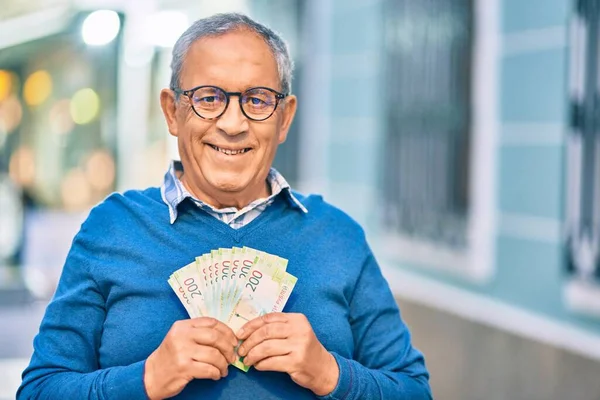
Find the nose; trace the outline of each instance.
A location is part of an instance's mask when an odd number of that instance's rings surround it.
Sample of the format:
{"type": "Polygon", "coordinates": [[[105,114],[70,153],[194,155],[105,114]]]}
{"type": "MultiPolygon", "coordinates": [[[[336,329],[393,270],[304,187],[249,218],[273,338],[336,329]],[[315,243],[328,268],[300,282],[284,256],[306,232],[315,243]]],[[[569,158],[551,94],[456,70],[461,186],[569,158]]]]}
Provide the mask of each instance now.
{"type": "Polygon", "coordinates": [[[246,132],[248,129],[248,120],[242,112],[238,97],[236,96],[231,98],[228,106],[224,114],[220,116],[216,123],[217,128],[230,136],[234,136],[246,132]]]}

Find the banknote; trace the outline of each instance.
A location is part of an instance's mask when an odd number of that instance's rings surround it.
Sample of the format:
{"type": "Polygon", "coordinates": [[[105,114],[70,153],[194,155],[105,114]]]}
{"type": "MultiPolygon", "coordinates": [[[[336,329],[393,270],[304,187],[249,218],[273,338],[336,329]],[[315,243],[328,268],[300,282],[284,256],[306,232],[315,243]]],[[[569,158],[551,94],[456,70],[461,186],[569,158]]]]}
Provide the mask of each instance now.
{"type": "Polygon", "coordinates": [[[168,279],[168,283],[176,294],[186,310],[191,317],[199,317],[191,303],[183,288],[175,278],[172,276],[168,279]]]}
{"type": "MultiPolygon", "coordinates": [[[[235,332],[247,322],[270,312],[281,312],[296,284],[297,278],[287,272],[288,260],[279,256],[248,247],[235,247],[231,248],[218,248],[196,257],[195,261],[177,270],[169,277],[168,282],[190,317],[210,316],[224,322],[235,332]]],[[[243,371],[248,371],[249,367],[245,366],[242,359],[239,358],[232,364],[243,371]]]]}
{"type": "Polygon", "coordinates": [[[208,314],[202,290],[203,286],[200,280],[200,276],[199,276],[196,263],[192,262],[174,273],[173,277],[185,294],[195,316],[203,316],[208,314]]]}
{"type": "MultiPolygon", "coordinates": [[[[288,298],[296,283],[297,278],[286,272],[284,267],[288,264],[280,259],[272,258],[267,255],[256,256],[255,262],[250,270],[241,295],[234,307],[228,319],[228,324],[235,333],[246,323],[256,318],[271,312],[278,312],[282,310],[288,298]]],[[[245,371],[250,368],[244,365],[242,358],[238,358],[233,365],[245,371]]]]}

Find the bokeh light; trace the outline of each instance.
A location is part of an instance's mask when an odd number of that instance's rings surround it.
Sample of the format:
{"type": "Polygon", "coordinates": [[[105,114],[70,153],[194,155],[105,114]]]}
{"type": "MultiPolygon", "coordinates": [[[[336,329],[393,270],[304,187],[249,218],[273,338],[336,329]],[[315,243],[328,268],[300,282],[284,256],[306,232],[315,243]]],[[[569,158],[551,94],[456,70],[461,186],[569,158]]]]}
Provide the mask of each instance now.
{"type": "Polygon", "coordinates": [[[61,197],[63,204],[66,209],[74,211],[83,209],[89,205],[92,199],[92,191],[88,180],[84,171],[79,167],[68,172],[65,176],[61,184],[61,197]]]}
{"type": "Polygon", "coordinates": [[[116,38],[120,30],[120,20],[119,16],[115,11],[109,10],[99,10],[93,12],[87,16],[82,25],[82,36],[85,43],[89,45],[99,46],[108,44],[116,38]]]}
{"type": "Polygon", "coordinates": [[[52,92],[52,79],[49,73],[44,70],[40,70],[31,74],[26,80],[24,85],[23,94],[26,103],[31,106],[37,106],[46,101],[52,92]]]}
{"type": "Polygon", "coordinates": [[[0,132],[5,134],[9,134],[15,130],[20,124],[22,120],[23,110],[20,102],[16,96],[10,95],[4,100],[0,102],[0,132]]]}
{"type": "Polygon", "coordinates": [[[9,167],[9,177],[18,185],[25,187],[31,186],[35,182],[36,173],[35,156],[33,150],[26,146],[22,146],[15,151],[10,158],[9,167]]]}
{"type": "Polygon", "coordinates": [[[92,88],[85,88],[76,92],[73,96],[70,103],[70,111],[72,120],[77,124],[82,125],[89,123],[97,117],[100,107],[100,100],[98,95],[92,88]]]}
{"type": "Polygon", "coordinates": [[[90,185],[94,190],[101,191],[107,191],[112,187],[115,177],[115,165],[112,155],[105,150],[98,150],[91,154],[85,165],[85,173],[90,185]]]}
{"type": "Polygon", "coordinates": [[[12,93],[13,89],[13,79],[12,74],[8,71],[4,70],[0,70],[0,103],[4,100],[12,93]]]}
{"type": "Polygon", "coordinates": [[[49,118],[50,128],[53,133],[60,135],[64,135],[68,133],[73,129],[75,124],[71,115],[71,101],[68,99],[62,99],[55,103],[52,107],[50,111],[49,118]]]}

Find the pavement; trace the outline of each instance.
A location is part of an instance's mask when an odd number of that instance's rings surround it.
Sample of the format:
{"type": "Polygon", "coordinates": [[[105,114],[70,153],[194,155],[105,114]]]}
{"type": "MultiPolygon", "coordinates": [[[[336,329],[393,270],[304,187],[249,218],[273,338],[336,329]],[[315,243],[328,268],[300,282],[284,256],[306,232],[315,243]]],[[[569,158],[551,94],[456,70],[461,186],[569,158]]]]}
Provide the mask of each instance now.
{"type": "MultiPolygon", "coordinates": [[[[27,365],[31,356],[33,339],[38,331],[39,325],[46,307],[47,303],[43,301],[34,301],[30,299],[23,301],[17,301],[10,303],[3,301],[0,306],[0,400],[13,400],[17,389],[21,381],[21,374],[27,365]]],[[[5,296],[6,292],[0,292],[0,298],[5,296]]]]}

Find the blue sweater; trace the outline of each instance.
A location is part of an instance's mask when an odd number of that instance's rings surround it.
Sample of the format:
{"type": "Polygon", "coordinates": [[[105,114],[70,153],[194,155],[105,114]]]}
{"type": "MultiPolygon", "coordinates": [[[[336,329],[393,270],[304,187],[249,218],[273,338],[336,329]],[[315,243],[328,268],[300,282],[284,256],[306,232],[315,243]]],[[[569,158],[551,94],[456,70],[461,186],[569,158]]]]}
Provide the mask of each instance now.
{"type": "MultiPolygon", "coordinates": [[[[168,209],[156,188],[115,194],[93,209],[74,240],[54,297],[47,309],[34,343],[34,353],[17,394],[18,399],[146,399],[143,378],[145,359],[158,347],[173,323],[189,317],[166,281],[172,272],[194,260],[196,256],[220,247],[249,246],[289,259],[288,271],[299,279],[284,311],[305,313],[322,345],[334,355],[340,370],[340,377],[336,390],[324,399],[431,399],[428,376],[421,353],[412,347],[408,330],[401,320],[395,301],[366,242],[363,231],[352,219],[317,196],[299,197],[309,212],[304,214],[281,195],[255,221],[235,231],[186,200],[179,207],[180,215],[174,224],[170,225],[168,209]]],[[[183,399],[251,399],[255,400],[316,398],[313,393],[295,384],[286,373],[251,371],[244,373],[231,366],[228,376],[218,381],[194,380],[176,397],[183,399]]]]}

